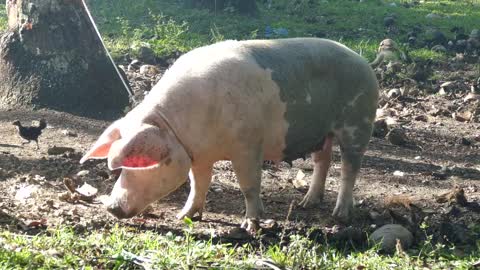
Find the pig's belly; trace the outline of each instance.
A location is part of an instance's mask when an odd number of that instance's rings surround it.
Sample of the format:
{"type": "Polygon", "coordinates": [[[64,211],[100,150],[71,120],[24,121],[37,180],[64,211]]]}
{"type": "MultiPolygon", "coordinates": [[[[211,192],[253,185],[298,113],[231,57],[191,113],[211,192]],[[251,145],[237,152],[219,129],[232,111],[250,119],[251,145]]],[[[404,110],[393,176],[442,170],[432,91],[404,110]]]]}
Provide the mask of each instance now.
{"type": "MultiPolygon", "coordinates": [[[[318,112],[314,115],[308,114],[303,117],[286,119],[288,124],[288,128],[284,134],[268,134],[266,139],[265,158],[266,160],[283,161],[290,162],[299,158],[303,158],[308,154],[322,149],[323,143],[325,138],[332,130],[334,121],[330,120],[335,115],[325,115],[318,112]]],[[[289,116],[289,114],[284,115],[289,116]]]]}

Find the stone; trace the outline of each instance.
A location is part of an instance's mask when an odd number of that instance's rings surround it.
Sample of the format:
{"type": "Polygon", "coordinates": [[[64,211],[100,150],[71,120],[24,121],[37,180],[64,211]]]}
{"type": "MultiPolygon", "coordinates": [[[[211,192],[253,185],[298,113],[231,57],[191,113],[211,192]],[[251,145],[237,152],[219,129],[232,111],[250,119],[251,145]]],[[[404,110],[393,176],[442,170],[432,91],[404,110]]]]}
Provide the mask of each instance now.
{"type": "Polygon", "coordinates": [[[154,76],[160,73],[160,69],[157,67],[153,65],[142,65],[140,68],[140,74],[148,76],[154,76]]]}
{"type": "Polygon", "coordinates": [[[156,59],[154,51],[150,48],[146,46],[141,46],[138,50],[138,56],[139,60],[145,63],[152,64],[156,63],[156,59]]]}
{"type": "Polygon", "coordinates": [[[441,17],[441,15],[434,13],[430,13],[426,15],[427,20],[428,19],[433,19],[431,20],[436,19],[440,19],[441,17]]]}
{"type": "Polygon", "coordinates": [[[380,244],[380,251],[391,254],[396,251],[397,239],[399,240],[403,250],[407,250],[413,243],[413,236],[411,232],[407,229],[401,225],[397,224],[386,224],[373,232],[370,236],[370,240],[372,244],[380,244]]]}
{"type": "Polygon", "coordinates": [[[437,52],[447,52],[447,49],[442,45],[436,45],[432,47],[431,50],[437,52]]]}
{"type": "Polygon", "coordinates": [[[406,145],[408,143],[408,139],[404,130],[400,128],[394,128],[389,131],[386,136],[388,141],[393,145],[402,146],[406,145]]]}

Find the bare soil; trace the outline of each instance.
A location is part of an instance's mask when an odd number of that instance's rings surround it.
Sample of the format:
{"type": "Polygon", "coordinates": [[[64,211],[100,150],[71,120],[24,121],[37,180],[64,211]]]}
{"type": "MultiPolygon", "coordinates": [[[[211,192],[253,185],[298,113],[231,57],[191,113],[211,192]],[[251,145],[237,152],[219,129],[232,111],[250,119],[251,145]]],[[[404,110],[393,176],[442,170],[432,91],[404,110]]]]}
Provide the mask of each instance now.
{"type": "MultiPolygon", "coordinates": [[[[436,241],[453,243],[466,249],[473,246],[479,236],[480,212],[480,141],[479,132],[480,124],[475,121],[462,122],[450,116],[454,109],[472,110],[477,108],[478,101],[463,102],[466,91],[452,92],[445,96],[431,95],[419,95],[406,98],[391,99],[385,109],[406,133],[409,144],[402,146],[393,145],[385,138],[372,138],[354,192],[356,200],[355,215],[350,224],[342,224],[332,219],[331,213],[335,204],[340,174],[339,150],[335,148],[332,166],[328,174],[326,195],[322,206],[306,209],[296,206],[308,189],[306,185],[312,172],[312,162],[308,159],[295,161],[292,167],[283,163],[277,168],[265,164],[262,183],[263,187],[262,195],[266,211],[262,225],[264,232],[260,238],[266,241],[275,241],[291,233],[302,233],[323,241],[325,236],[335,240],[362,245],[364,233],[370,232],[386,223],[400,223],[412,230],[418,241],[425,235],[418,227],[424,220],[429,226],[427,232],[433,234],[436,241]],[[300,170],[305,174],[305,178],[297,177],[300,170]]],[[[188,182],[171,195],[155,203],[143,215],[127,220],[118,220],[106,212],[99,201],[98,197],[109,193],[115,181],[115,175],[108,171],[105,161],[94,161],[79,165],[79,159],[109,123],[50,110],[28,111],[12,111],[0,111],[0,227],[5,230],[35,233],[49,227],[63,224],[72,225],[80,231],[113,226],[117,224],[161,231],[180,232],[185,226],[184,222],[176,219],[175,214],[180,211],[187,198],[189,189],[188,182]],[[11,123],[17,119],[26,125],[41,118],[46,119],[48,125],[39,140],[40,150],[35,150],[35,143],[21,145],[22,140],[11,123]],[[92,201],[65,201],[65,178],[73,179],[79,185],[87,183],[98,189],[98,196],[92,201]],[[74,152],[51,156],[46,152],[53,146],[72,147],[74,152]],[[88,174],[81,176],[75,175],[82,170],[89,170],[88,174]],[[68,130],[78,135],[74,137],[65,134],[64,130],[68,130]]],[[[244,212],[244,200],[229,162],[224,161],[216,163],[213,182],[208,194],[206,207],[202,220],[195,225],[195,234],[208,236],[213,233],[215,239],[233,241],[252,241],[247,237],[227,233],[240,225],[244,212]]]]}

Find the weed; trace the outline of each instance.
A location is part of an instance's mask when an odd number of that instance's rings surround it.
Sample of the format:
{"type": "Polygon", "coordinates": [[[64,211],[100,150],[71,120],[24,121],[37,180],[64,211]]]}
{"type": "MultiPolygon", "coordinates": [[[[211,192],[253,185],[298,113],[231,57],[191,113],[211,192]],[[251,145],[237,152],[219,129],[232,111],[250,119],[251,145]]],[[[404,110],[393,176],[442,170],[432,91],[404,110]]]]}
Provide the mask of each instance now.
{"type": "Polygon", "coordinates": [[[2,4],[0,4],[0,33],[4,31],[7,27],[7,23],[6,10],[4,5],[2,4]]]}

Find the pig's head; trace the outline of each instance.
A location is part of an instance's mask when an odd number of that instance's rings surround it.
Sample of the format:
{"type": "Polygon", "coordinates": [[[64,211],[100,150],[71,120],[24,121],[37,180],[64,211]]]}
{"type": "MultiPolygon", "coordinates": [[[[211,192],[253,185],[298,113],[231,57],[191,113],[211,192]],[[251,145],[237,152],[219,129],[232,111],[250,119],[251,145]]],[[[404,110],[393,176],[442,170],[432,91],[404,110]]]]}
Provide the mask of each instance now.
{"type": "Polygon", "coordinates": [[[89,151],[85,154],[80,163],[90,159],[108,159],[108,166],[110,170],[123,169],[115,184],[111,194],[105,203],[108,211],[119,218],[129,218],[139,213],[151,203],[166,196],[186,181],[191,162],[189,156],[184,148],[169,129],[143,123],[133,126],[126,123],[122,123],[123,119],[117,121],[107,128],[89,151]]]}

